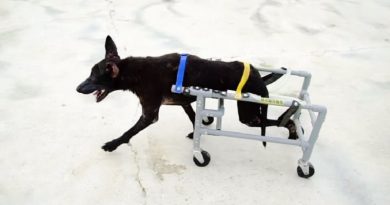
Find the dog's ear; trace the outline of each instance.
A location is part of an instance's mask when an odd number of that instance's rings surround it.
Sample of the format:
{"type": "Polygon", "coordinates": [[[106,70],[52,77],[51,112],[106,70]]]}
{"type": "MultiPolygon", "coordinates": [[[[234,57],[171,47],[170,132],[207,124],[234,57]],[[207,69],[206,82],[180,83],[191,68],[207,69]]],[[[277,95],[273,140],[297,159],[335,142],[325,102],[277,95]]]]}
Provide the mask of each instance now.
{"type": "Polygon", "coordinates": [[[109,35],[106,37],[105,46],[106,52],[116,52],[117,54],[117,48],[114,42],[110,36],[109,35]]]}
{"type": "Polygon", "coordinates": [[[117,48],[114,42],[110,36],[108,35],[106,38],[105,44],[105,48],[106,52],[105,59],[112,62],[118,62],[120,59],[119,54],[118,56],[117,48]]]}
{"type": "Polygon", "coordinates": [[[118,66],[114,63],[108,63],[106,66],[106,72],[110,73],[110,75],[112,78],[116,78],[119,74],[119,70],[118,66]]]}

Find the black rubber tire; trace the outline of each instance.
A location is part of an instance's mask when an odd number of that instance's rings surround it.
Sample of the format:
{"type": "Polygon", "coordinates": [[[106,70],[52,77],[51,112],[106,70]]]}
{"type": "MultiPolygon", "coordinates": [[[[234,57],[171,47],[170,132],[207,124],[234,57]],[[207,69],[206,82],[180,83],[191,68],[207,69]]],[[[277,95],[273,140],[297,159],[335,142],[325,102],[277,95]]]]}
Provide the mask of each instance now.
{"type": "Polygon", "coordinates": [[[314,175],[315,171],[314,167],[310,164],[309,167],[309,174],[305,175],[301,167],[299,165],[297,168],[297,173],[299,177],[305,178],[309,178],[314,175]]]}
{"type": "Polygon", "coordinates": [[[195,156],[193,156],[193,160],[195,164],[199,167],[204,167],[208,165],[210,161],[211,158],[210,157],[209,153],[203,150],[202,149],[201,153],[204,160],[203,164],[202,162],[201,164],[195,156]]]}
{"type": "Polygon", "coordinates": [[[208,121],[206,121],[202,120],[202,124],[208,126],[206,125],[210,125],[214,122],[214,118],[212,117],[207,117],[208,121]]]}

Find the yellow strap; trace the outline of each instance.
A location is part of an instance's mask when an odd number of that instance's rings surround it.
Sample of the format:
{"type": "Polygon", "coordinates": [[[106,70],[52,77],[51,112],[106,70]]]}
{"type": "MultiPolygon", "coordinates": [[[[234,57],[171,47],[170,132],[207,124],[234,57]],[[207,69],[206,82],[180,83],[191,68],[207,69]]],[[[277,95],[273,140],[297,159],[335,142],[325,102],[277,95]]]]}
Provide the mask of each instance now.
{"type": "Polygon", "coordinates": [[[243,62],[244,66],[244,70],[240,81],[238,86],[236,90],[235,98],[237,99],[241,99],[242,98],[242,94],[241,93],[242,89],[246,83],[249,77],[250,71],[250,64],[245,62],[243,62]]]}

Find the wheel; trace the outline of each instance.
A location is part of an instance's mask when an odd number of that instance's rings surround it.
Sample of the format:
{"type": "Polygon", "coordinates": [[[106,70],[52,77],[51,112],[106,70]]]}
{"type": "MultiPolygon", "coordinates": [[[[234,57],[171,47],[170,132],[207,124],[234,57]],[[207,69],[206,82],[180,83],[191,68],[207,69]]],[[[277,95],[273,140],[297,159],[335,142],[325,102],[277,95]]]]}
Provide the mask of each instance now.
{"type": "Polygon", "coordinates": [[[305,174],[300,166],[297,167],[297,172],[298,176],[304,178],[308,178],[314,175],[315,171],[314,167],[310,164],[308,165],[309,167],[309,173],[307,174],[305,174]]]}
{"type": "Polygon", "coordinates": [[[199,162],[197,158],[194,156],[193,155],[193,160],[196,165],[200,167],[204,167],[208,165],[210,161],[210,157],[209,153],[203,150],[201,152],[204,162],[203,163],[199,162]]]}
{"type": "Polygon", "coordinates": [[[203,119],[202,120],[202,124],[207,126],[208,125],[212,124],[214,120],[214,118],[212,117],[208,117],[203,119]]]}

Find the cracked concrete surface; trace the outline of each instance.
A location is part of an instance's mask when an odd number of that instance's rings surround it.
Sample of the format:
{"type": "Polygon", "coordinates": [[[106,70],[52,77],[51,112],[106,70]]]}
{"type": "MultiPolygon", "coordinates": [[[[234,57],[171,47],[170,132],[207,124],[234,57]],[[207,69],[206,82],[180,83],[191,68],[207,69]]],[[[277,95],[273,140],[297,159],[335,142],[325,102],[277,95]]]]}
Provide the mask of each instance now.
{"type": "MultiPolygon", "coordinates": [[[[238,1],[230,0],[142,0],[72,0],[68,1],[50,0],[21,1],[3,0],[0,6],[0,204],[14,205],[55,204],[181,204],[352,204],[388,204],[390,189],[390,152],[388,148],[390,128],[386,124],[389,114],[390,62],[389,17],[390,4],[385,0],[364,1],[360,0],[281,1],[259,0],[238,1]],[[329,112],[311,160],[317,172],[310,180],[298,178],[296,172],[297,161],[301,156],[301,150],[284,145],[268,144],[266,150],[257,142],[209,136],[203,138],[202,147],[211,154],[211,163],[202,169],[195,166],[192,160],[192,141],[185,138],[193,127],[180,107],[164,106],[160,109],[159,121],[132,138],[131,147],[124,145],[112,153],[105,153],[100,148],[104,143],[117,137],[132,126],[141,113],[137,97],[128,92],[114,92],[98,105],[91,96],[81,95],[75,92],[76,86],[89,75],[91,67],[104,57],[104,40],[107,34],[111,34],[117,44],[120,56],[151,56],[174,52],[193,53],[205,58],[216,58],[224,60],[246,60],[258,65],[269,67],[285,67],[309,70],[313,75],[310,91],[313,102],[326,105],[329,112]]],[[[238,123],[235,102],[225,102],[226,112],[223,126],[232,130],[256,133],[260,131],[238,123]]],[[[270,86],[270,91],[290,95],[299,89],[300,80],[292,78],[285,78],[270,86]]],[[[268,133],[286,136],[286,130],[271,128],[268,133]]],[[[283,110],[274,108],[269,115],[274,118],[283,110]]],[[[306,127],[309,121],[303,121],[306,127]]]]}
{"type": "Polygon", "coordinates": [[[134,160],[135,163],[137,168],[136,175],[136,180],[141,190],[145,201],[144,204],[148,204],[146,203],[147,201],[147,192],[145,188],[142,183],[140,175],[141,170],[138,160],[137,156],[138,154],[135,148],[132,147],[130,143],[129,145],[132,152],[133,152],[134,160]]]}

